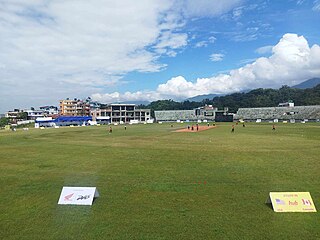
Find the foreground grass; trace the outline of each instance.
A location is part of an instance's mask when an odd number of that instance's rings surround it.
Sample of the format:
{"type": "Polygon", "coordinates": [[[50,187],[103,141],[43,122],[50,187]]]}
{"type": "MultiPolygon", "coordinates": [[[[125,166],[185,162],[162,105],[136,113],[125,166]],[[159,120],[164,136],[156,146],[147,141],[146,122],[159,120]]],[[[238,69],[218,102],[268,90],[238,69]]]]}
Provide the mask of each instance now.
{"type": "Polygon", "coordinates": [[[230,133],[231,124],[218,124],[216,129],[195,133],[178,133],[171,131],[184,125],[129,125],[126,132],[122,126],[113,127],[113,133],[109,135],[106,127],[68,128],[8,132],[0,131],[0,165],[1,169],[0,182],[1,186],[0,211],[0,239],[316,239],[320,239],[319,213],[275,213],[265,204],[269,191],[310,191],[314,201],[320,212],[319,170],[320,166],[320,124],[278,124],[276,131],[271,131],[271,124],[248,124],[245,128],[237,125],[234,134],[230,133]],[[61,206],[56,204],[63,186],[96,186],[101,194],[92,206],[61,206]]]}

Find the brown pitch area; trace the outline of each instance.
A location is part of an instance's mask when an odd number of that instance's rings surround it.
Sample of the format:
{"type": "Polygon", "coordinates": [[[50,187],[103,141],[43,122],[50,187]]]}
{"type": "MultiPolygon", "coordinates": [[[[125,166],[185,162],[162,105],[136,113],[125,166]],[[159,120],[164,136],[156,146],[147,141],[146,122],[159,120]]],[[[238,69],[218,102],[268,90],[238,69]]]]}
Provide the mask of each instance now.
{"type": "Polygon", "coordinates": [[[189,131],[187,127],[182,129],[176,130],[173,132],[195,132],[204,131],[210,129],[217,127],[215,126],[208,126],[210,127],[206,126],[199,126],[198,131],[197,131],[197,127],[195,126],[194,125],[194,130],[192,131],[191,129],[191,125],[189,131]]]}

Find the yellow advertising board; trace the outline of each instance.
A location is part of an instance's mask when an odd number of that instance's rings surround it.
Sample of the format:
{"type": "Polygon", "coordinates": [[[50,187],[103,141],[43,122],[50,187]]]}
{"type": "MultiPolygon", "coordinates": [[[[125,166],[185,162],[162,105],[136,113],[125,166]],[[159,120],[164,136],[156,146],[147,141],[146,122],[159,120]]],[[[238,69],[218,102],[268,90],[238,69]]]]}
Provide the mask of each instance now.
{"type": "Polygon", "coordinates": [[[314,204],[310,194],[309,192],[270,192],[269,197],[267,202],[271,203],[275,212],[317,212],[314,204]]]}

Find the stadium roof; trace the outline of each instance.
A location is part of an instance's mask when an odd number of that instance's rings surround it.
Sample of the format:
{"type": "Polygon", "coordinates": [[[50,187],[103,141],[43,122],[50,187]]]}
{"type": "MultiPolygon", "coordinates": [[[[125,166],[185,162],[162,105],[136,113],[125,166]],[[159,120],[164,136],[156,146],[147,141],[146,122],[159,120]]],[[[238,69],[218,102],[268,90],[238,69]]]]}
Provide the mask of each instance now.
{"type": "Polygon", "coordinates": [[[93,120],[91,116],[59,116],[59,117],[55,119],[49,118],[40,118],[36,119],[36,122],[77,122],[93,120]]]}

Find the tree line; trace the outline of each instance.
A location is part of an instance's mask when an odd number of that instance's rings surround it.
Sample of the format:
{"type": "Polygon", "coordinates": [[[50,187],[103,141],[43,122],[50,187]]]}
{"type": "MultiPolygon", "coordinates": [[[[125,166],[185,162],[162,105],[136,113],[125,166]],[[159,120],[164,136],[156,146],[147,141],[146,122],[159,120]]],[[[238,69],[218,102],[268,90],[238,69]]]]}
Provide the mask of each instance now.
{"type": "Polygon", "coordinates": [[[290,100],[294,102],[296,106],[311,105],[320,105],[320,84],[312,88],[304,89],[299,89],[291,88],[288,86],[283,86],[279,89],[272,89],[270,88],[266,89],[260,88],[252,90],[248,92],[242,92],[230,94],[230,95],[214,97],[213,99],[205,99],[200,102],[191,101],[187,100],[182,102],[178,102],[171,100],[160,100],[152,102],[147,105],[139,105],[138,108],[147,108],[152,110],[152,112],[159,110],[190,110],[201,106],[208,105],[212,105],[221,109],[225,107],[229,107],[229,112],[236,112],[240,108],[269,107],[276,107],[280,103],[286,102],[290,100]]]}

